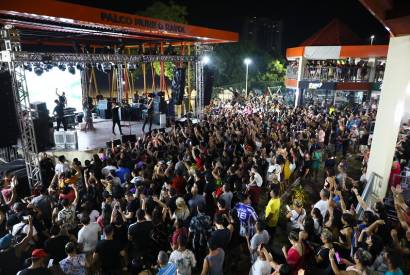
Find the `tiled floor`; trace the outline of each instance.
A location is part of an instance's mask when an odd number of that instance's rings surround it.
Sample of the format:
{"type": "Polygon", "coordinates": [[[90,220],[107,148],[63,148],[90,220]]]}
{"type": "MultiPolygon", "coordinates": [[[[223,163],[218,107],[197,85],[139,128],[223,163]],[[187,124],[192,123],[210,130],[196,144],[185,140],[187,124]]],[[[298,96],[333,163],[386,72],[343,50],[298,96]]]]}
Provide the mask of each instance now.
{"type": "MultiPolygon", "coordinates": [[[[92,150],[98,148],[105,147],[107,142],[116,139],[121,139],[117,125],[115,128],[116,135],[112,135],[112,120],[97,119],[94,123],[95,130],[86,132],[80,131],[78,125],[76,130],[78,139],[78,151],[85,151],[92,150]]],[[[142,128],[143,122],[131,121],[121,121],[122,131],[124,135],[134,134],[138,136],[142,136],[142,128]]],[[[156,129],[161,127],[159,125],[153,124],[151,129],[156,129]]],[[[147,124],[144,131],[148,131],[148,126],[147,124]]]]}

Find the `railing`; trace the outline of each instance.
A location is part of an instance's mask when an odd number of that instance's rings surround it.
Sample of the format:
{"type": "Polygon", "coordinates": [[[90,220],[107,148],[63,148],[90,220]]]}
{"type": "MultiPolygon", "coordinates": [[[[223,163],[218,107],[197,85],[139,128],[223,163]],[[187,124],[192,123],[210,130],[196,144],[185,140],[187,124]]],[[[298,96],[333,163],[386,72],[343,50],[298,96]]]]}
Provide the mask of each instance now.
{"type": "Polygon", "coordinates": [[[0,159],[5,162],[8,162],[16,160],[18,157],[17,147],[15,146],[10,146],[6,147],[0,148],[0,159]]]}
{"type": "MultiPolygon", "coordinates": [[[[374,172],[372,172],[366,185],[364,190],[363,191],[361,196],[368,206],[371,207],[380,199],[378,194],[380,194],[380,191],[382,187],[383,182],[383,178],[381,176],[374,172]]],[[[361,218],[364,212],[364,210],[359,203],[356,208],[356,212],[359,218],[361,218]]]]}

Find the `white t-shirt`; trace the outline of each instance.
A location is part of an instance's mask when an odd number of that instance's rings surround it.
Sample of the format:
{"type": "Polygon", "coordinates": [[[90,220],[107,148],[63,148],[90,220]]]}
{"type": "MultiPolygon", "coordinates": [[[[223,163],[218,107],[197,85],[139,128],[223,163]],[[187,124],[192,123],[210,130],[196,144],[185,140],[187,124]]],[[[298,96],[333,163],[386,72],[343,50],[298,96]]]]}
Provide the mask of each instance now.
{"type": "Polygon", "coordinates": [[[264,261],[262,260],[258,257],[254,264],[252,266],[249,273],[251,275],[267,275],[271,274],[271,267],[268,261],[264,260],[264,261]]]}
{"type": "Polygon", "coordinates": [[[196,265],[196,261],[195,256],[191,250],[187,249],[183,251],[182,252],[178,250],[173,251],[170,256],[169,261],[170,262],[175,264],[177,268],[177,274],[180,275],[188,275],[192,274],[192,270],[196,265]]]}
{"type": "Polygon", "coordinates": [[[255,172],[254,174],[254,178],[256,183],[258,187],[261,187],[263,183],[263,180],[261,176],[258,172],[255,172]]]}
{"type": "Polygon", "coordinates": [[[314,206],[314,208],[318,208],[319,209],[321,213],[323,218],[324,218],[328,209],[328,201],[319,200],[314,206]]]}
{"type": "Polygon", "coordinates": [[[78,243],[82,243],[83,245],[83,252],[88,252],[92,251],[96,248],[98,241],[99,233],[101,230],[100,226],[96,223],[93,222],[84,227],[79,230],[78,235],[78,243]]]}
{"type": "Polygon", "coordinates": [[[57,175],[61,175],[62,173],[70,171],[70,169],[68,165],[69,164],[63,163],[65,164],[59,163],[58,162],[55,166],[55,172],[57,175]]]}
{"type": "MultiPolygon", "coordinates": [[[[15,236],[17,235],[17,233],[21,234],[25,234],[27,235],[29,231],[29,225],[25,223],[21,222],[17,224],[15,224],[12,228],[12,235],[15,236]]],[[[33,236],[37,235],[37,232],[34,226],[33,227],[33,236]]]]}
{"type": "Polygon", "coordinates": [[[291,215],[290,220],[292,229],[299,229],[300,227],[300,223],[304,224],[303,223],[306,216],[306,212],[303,208],[302,211],[300,214],[298,214],[295,209],[291,211],[291,215]]]}

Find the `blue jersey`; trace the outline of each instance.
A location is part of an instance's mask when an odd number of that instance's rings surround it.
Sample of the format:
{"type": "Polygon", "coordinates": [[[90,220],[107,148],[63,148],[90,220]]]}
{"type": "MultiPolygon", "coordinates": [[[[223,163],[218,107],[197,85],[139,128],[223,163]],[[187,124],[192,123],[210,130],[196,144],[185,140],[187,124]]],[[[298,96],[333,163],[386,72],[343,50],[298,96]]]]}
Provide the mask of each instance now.
{"type": "Polygon", "coordinates": [[[235,208],[237,211],[240,222],[246,225],[248,225],[252,219],[253,222],[256,222],[258,218],[258,217],[255,211],[252,206],[241,203],[237,203],[235,207],[235,208]]]}

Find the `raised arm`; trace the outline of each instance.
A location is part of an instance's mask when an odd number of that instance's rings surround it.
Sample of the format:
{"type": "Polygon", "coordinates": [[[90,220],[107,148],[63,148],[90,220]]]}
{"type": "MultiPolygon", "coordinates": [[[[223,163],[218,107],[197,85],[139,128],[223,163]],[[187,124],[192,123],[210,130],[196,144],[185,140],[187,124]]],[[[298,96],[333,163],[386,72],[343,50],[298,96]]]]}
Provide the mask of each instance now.
{"type": "Polygon", "coordinates": [[[364,210],[367,209],[368,209],[368,205],[367,204],[362,198],[358,192],[359,191],[355,188],[352,188],[352,190],[354,193],[358,201],[358,202],[360,205],[364,210]]]}

